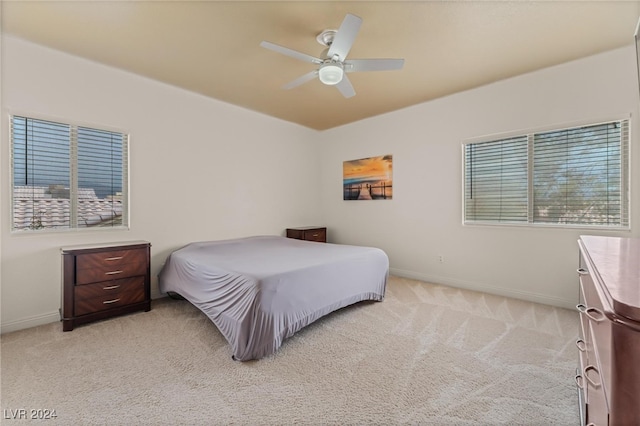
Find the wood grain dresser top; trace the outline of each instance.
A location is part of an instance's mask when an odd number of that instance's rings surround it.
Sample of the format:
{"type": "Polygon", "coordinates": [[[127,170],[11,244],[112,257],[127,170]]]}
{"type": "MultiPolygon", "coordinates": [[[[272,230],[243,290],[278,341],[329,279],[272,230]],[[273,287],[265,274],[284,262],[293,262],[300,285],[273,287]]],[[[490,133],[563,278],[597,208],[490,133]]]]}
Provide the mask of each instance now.
{"type": "Polygon", "coordinates": [[[580,240],[590,261],[595,266],[599,281],[604,285],[604,290],[608,292],[609,300],[614,313],[635,321],[640,321],[640,239],[636,238],[603,237],[599,236],[581,236],[580,240]]]}

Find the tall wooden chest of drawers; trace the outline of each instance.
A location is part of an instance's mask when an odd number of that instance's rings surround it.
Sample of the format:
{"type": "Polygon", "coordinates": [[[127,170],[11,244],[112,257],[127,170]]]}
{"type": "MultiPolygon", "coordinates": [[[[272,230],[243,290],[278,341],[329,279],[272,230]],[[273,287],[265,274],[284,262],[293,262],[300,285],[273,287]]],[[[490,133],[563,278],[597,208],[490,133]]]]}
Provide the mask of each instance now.
{"type": "Polygon", "coordinates": [[[605,425],[640,425],[640,239],[587,236],[582,236],[579,241],[580,255],[580,266],[578,270],[580,285],[580,302],[577,307],[580,313],[580,336],[577,342],[580,364],[576,379],[580,397],[582,424],[605,425]]]}
{"type": "Polygon", "coordinates": [[[77,325],[142,310],[147,311],[151,310],[150,295],[150,244],[145,241],[133,241],[121,243],[113,243],[102,245],[90,245],[67,247],[62,247],[62,292],[61,317],[63,324],[63,331],[71,331],[77,325]]]}

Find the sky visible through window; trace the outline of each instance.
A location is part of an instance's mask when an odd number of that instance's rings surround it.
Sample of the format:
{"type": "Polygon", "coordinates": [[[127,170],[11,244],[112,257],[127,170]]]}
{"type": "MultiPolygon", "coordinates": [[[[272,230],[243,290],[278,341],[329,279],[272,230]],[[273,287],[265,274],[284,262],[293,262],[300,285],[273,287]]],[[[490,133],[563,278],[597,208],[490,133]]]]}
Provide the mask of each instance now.
{"type": "MultiPolygon", "coordinates": [[[[13,168],[14,186],[42,186],[47,187],[56,186],[68,189],[70,185],[72,127],[66,124],[15,116],[13,116],[13,168]]],[[[102,198],[122,192],[123,170],[123,134],[83,127],[77,127],[77,157],[78,187],[94,189],[96,196],[102,198]]]]}

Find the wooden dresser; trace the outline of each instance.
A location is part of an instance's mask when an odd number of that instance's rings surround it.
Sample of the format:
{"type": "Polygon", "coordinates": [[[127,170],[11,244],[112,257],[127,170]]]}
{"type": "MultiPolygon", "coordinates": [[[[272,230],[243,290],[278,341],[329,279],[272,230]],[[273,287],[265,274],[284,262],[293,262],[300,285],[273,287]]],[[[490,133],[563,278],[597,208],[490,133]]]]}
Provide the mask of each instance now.
{"type": "Polygon", "coordinates": [[[291,238],[303,240],[321,242],[326,243],[326,227],[301,227],[297,228],[290,228],[286,229],[286,234],[287,238],[291,238]]]}
{"type": "Polygon", "coordinates": [[[581,236],[578,242],[580,251],[580,266],[578,270],[580,285],[580,302],[577,307],[580,313],[580,336],[577,342],[580,363],[576,378],[580,400],[582,423],[590,425],[640,425],[640,239],[587,236],[581,236]]]}
{"type": "Polygon", "coordinates": [[[142,310],[147,311],[151,310],[150,295],[150,244],[145,241],[132,241],[128,242],[67,247],[62,247],[62,292],[61,317],[63,324],[63,331],[72,331],[76,325],[142,310]]]}

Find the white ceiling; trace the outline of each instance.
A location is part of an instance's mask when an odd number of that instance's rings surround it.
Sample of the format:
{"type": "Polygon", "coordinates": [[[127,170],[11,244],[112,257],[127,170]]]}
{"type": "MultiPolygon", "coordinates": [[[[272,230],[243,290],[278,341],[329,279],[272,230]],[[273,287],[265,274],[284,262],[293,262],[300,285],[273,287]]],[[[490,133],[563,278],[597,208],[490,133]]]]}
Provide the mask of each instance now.
{"type": "Polygon", "coordinates": [[[55,1],[22,1],[2,0],[2,32],[56,49],[145,76],[220,100],[315,129],[323,130],[550,66],[631,44],[640,12],[640,1],[361,1],[347,2],[325,1],[55,1]],[[314,69],[314,65],[291,58],[260,47],[260,41],[265,40],[319,57],[323,48],[314,38],[326,28],[338,28],[347,12],[362,17],[363,23],[348,58],[405,58],[405,67],[399,71],[351,73],[349,77],[356,91],[356,97],[345,100],[337,90],[314,80],[292,90],[281,90],[282,85],[314,69]]]}

